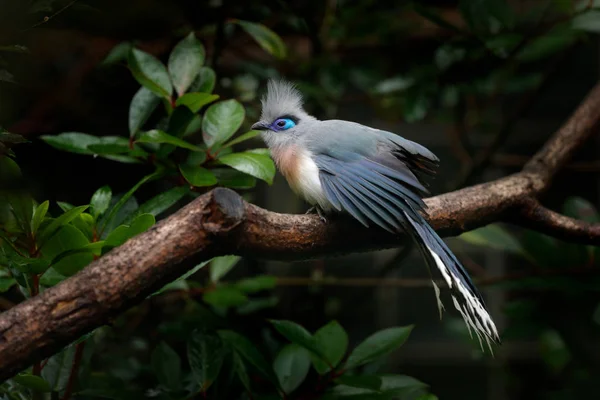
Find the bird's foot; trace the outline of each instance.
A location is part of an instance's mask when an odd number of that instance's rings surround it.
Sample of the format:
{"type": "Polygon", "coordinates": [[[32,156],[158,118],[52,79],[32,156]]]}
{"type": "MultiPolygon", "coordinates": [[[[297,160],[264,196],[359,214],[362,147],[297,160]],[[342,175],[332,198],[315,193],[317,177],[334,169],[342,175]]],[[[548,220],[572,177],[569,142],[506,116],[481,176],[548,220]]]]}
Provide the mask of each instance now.
{"type": "Polygon", "coordinates": [[[323,210],[318,206],[313,206],[307,210],[305,214],[317,213],[320,219],[323,223],[327,223],[327,219],[323,210]]]}

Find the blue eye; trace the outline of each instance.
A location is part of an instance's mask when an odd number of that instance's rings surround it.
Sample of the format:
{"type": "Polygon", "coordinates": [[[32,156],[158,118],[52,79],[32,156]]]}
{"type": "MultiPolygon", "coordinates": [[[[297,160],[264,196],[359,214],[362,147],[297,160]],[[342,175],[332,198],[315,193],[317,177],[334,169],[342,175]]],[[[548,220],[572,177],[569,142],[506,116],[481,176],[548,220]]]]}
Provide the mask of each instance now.
{"type": "Polygon", "coordinates": [[[296,126],[296,124],[292,119],[288,118],[280,118],[275,121],[272,126],[276,131],[286,130],[296,126]]]}

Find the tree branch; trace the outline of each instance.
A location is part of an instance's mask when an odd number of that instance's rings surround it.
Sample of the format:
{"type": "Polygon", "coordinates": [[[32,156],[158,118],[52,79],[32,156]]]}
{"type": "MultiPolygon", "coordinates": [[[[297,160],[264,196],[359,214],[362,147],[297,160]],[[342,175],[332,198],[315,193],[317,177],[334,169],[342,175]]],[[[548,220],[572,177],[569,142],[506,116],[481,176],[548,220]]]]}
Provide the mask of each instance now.
{"type": "MultiPolygon", "coordinates": [[[[340,217],[325,225],[315,215],[289,215],[274,213],[248,203],[231,190],[219,188],[196,199],[171,216],[90,264],[87,268],[56,286],[0,314],[0,381],[8,378],[35,362],[44,359],[93,329],[106,324],[130,307],[136,304],[201,261],[220,255],[232,254],[269,259],[304,259],[353,252],[374,250],[399,246],[404,240],[376,229],[367,229],[348,218],[340,217]]],[[[526,165],[522,172],[491,182],[426,199],[430,224],[444,235],[453,235],[500,220],[511,220],[522,225],[542,229],[565,239],[571,239],[588,244],[600,244],[600,230],[597,226],[583,225],[549,211],[540,213],[540,207],[531,208],[531,202],[547,189],[554,175],[568,162],[575,152],[600,126],[600,85],[597,85],[567,122],[526,165]],[[530,222],[538,217],[542,222],[530,222]]]]}

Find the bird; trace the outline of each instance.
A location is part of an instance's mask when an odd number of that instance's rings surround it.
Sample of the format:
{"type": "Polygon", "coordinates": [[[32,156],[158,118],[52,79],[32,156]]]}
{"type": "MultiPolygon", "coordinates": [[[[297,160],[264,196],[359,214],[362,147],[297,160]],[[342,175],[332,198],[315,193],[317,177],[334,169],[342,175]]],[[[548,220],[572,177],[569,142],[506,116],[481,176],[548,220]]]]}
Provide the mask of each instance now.
{"type": "Polygon", "coordinates": [[[482,337],[491,350],[491,342],[500,344],[500,338],[495,324],[487,309],[481,294],[458,259],[426,220],[427,210],[423,197],[429,194],[424,178],[434,175],[439,164],[439,158],[425,147],[391,132],[370,127],[355,122],[340,120],[320,120],[304,111],[303,96],[294,84],[284,79],[270,79],[267,84],[267,92],[261,97],[261,118],[251,126],[253,130],[258,130],[269,149],[277,167],[295,193],[312,206],[323,220],[336,213],[348,214],[366,227],[385,230],[396,235],[406,233],[423,255],[432,278],[440,319],[444,309],[437,286],[431,272],[437,270],[449,288],[453,304],[464,320],[471,336],[474,330],[483,350],[482,337]]]}

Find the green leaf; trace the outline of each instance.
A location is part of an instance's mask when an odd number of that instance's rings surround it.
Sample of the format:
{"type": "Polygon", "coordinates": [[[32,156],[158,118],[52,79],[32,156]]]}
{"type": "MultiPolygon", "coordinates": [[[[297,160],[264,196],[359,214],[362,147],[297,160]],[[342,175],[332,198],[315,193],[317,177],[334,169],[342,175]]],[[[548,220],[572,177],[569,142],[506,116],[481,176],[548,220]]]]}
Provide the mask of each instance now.
{"type": "Polygon", "coordinates": [[[196,92],[211,93],[214,89],[216,81],[216,75],[214,71],[209,67],[202,67],[193,83],[191,85],[189,89],[190,92],[196,92]]]}
{"type": "Polygon", "coordinates": [[[263,276],[258,276],[241,280],[235,283],[235,287],[241,291],[245,293],[255,293],[263,290],[275,288],[277,281],[276,277],[265,275],[261,275],[263,276]]]}
{"type": "Polygon", "coordinates": [[[202,124],[203,135],[204,141],[209,148],[226,142],[240,127],[245,117],[245,109],[238,101],[234,99],[221,101],[210,106],[205,112],[202,124]]]}
{"type": "Polygon", "coordinates": [[[54,268],[51,267],[46,270],[46,272],[41,276],[40,280],[40,284],[43,286],[48,287],[52,287],[66,279],[67,279],[67,276],[65,276],[57,272],[54,268]]]}
{"type": "Polygon", "coordinates": [[[600,11],[593,10],[577,16],[571,21],[571,25],[573,29],[594,33],[600,33],[600,11]]]}
{"type": "Polygon", "coordinates": [[[278,382],[271,367],[260,352],[255,344],[245,337],[231,330],[219,330],[218,333],[222,340],[226,343],[238,354],[250,363],[264,376],[274,383],[278,382]]]}
{"type": "Polygon", "coordinates": [[[289,340],[289,341],[298,345],[308,350],[315,355],[324,360],[328,361],[325,354],[325,350],[321,348],[312,335],[302,326],[292,321],[284,320],[270,320],[276,330],[289,340]]]}
{"type": "Polygon", "coordinates": [[[110,204],[112,196],[112,192],[109,186],[105,185],[97,190],[93,195],[90,202],[90,209],[92,216],[96,219],[101,215],[106,212],[110,204]]]}
{"type": "Polygon", "coordinates": [[[124,61],[127,59],[128,55],[131,50],[133,46],[130,42],[122,42],[113,47],[106,57],[104,59],[100,65],[108,65],[116,63],[120,61],[124,61]]]}
{"type": "Polygon", "coordinates": [[[570,350],[560,333],[552,329],[548,329],[541,334],[539,340],[539,351],[544,362],[551,371],[556,374],[561,372],[571,361],[573,357],[570,350]]]}
{"type": "Polygon", "coordinates": [[[451,24],[430,8],[425,6],[418,2],[412,2],[413,8],[416,12],[430,21],[441,27],[457,33],[461,32],[459,28],[451,24]]]}
{"type": "Polygon", "coordinates": [[[13,286],[17,283],[15,279],[14,278],[6,277],[0,277],[0,293],[3,293],[7,291],[13,286]]]}
{"type": "Polygon", "coordinates": [[[469,244],[483,246],[498,250],[509,252],[516,254],[522,254],[523,250],[517,239],[511,234],[500,226],[495,224],[492,224],[463,234],[458,237],[469,244]]]}
{"type": "Polygon", "coordinates": [[[375,94],[383,95],[403,91],[408,88],[412,86],[415,82],[413,78],[400,76],[397,76],[392,78],[386,79],[380,82],[375,86],[373,90],[375,94]]]}
{"type": "Polygon", "coordinates": [[[195,379],[200,386],[200,391],[205,392],[217,378],[221,369],[225,357],[227,352],[219,336],[205,331],[194,331],[187,341],[187,353],[190,366],[195,379]]]}
{"type": "Polygon", "coordinates": [[[345,369],[351,369],[373,361],[395,350],[404,344],[408,338],[414,326],[410,325],[405,327],[395,327],[382,330],[370,336],[357,346],[350,355],[344,366],[345,369]]]}
{"type": "Polygon", "coordinates": [[[256,184],[256,180],[254,177],[236,170],[228,168],[216,168],[210,170],[216,177],[220,185],[236,189],[248,189],[253,188],[256,184]]]}
{"type": "Polygon", "coordinates": [[[211,282],[216,283],[224,276],[240,261],[241,257],[237,256],[229,255],[231,256],[224,256],[213,258],[210,268],[210,278],[211,282]]]}
{"type": "Polygon", "coordinates": [[[289,394],[301,385],[308,373],[310,366],[310,357],[307,350],[295,344],[287,344],[277,355],[273,364],[273,369],[278,379],[280,386],[286,394],[289,394]]]}
{"type": "Polygon", "coordinates": [[[141,205],[135,213],[131,214],[131,216],[125,220],[125,224],[142,214],[150,214],[156,217],[157,216],[171,207],[175,204],[189,192],[189,188],[186,186],[179,186],[181,187],[176,187],[159,194],[141,205]]]}
{"type": "Polygon", "coordinates": [[[132,221],[130,226],[124,225],[120,225],[109,234],[104,241],[104,247],[116,247],[121,245],[131,238],[139,234],[144,232],[154,225],[155,219],[152,214],[141,214],[132,221]]]}
{"type": "Polygon", "coordinates": [[[240,354],[236,352],[233,352],[232,357],[233,370],[238,377],[248,393],[252,393],[250,381],[246,367],[244,363],[240,354]]]}
{"type": "Polygon", "coordinates": [[[276,306],[280,302],[276,296],[271,296],[264,298],[250,299],[247,303],[237,308],[237,313],[241,315],[247,315],[258,311],[267,308],[271,308],[276,306]]]}
{"type": "Polygon", "coordinates": [[[206,292],[203,296],[203,300],[207,303],[219,307],[234,307],[239,306],[244,304],[248,301],[248,297],[242,292],[238,289],[228,286],[219,286],[210,291],[206,292]]]}
{"type": "MultiPolygon", "coordinates": [[[[145,183],[153,179],[161,177],[164,173],[164,171],[158,169],[153,173],[145,176],[120,198],[118,202],[114,205],[107,216],[103,219],[102,224],[102,228],[99,232],[103,233],[107,226],[110,226],[111,221],[116,216],[119,211],[129,200],[137,190],[145,183]]],[[[135,205],[137,209],[137,202],[135,205]]]]}
{"type": "Polygon", "coordinates": [[[134,137],[136,133],[140,130],[156,108],[160,102],[160,98],[147,88],[142,86],[133,97],[129,109],[128,125],[129,127],[130,137],[134,137]]]}
{"type": "Polygon", "coordinates": [[[151,357],[151,362],[152,368],[160,383],[165,386],[171,389],[177,389],[181,383],[180,379],[181,373],[181,361],[179,355],[169,346],[165,342],[161,342],[153,351],[151,357]]]}
{"type": "Polygon", "coordinates": [[[335,379],[335,382],[339,384],[357,388],[361,388],[373,390],[378,391],[381,389],[382,381],[380,377],[372,375],[343,375],[335,379]]]}
{"type": "MultiPolygon", "coordinates": [[[[62,253],[68,251],[82,248],[88,245],[89,241],[80,230],[71,225],[64,225],[57,233],[51,236],[41,249],[41,254],[48,259],[53,259],[62,253]]],[[[93,261],[93,255],[89,252],[84,252],[70,255],[62,258],[52,266],[56,271],[65,276],[71,276],[93,261]]]]}
{"type": "Polygon", "coordinates": [[[559,29],[557,28],[533,40],[527,45],[516,55],[516,59],[521,62],[535,62],[559,53],[574,44],[577,40],[578,32],[566,29],[559,29]]]}
{"type": "Polygon", "coordinates": [[[53,391],[59,392],[65,388],[68,382],[72,366],[75,353],[75,346],[71,345],[68,346],[58,353],[50,357],[43,369],[41,375],[50,385],[53,391]]]}
{"type": "Polygon", "coordinates": [[[185,94],[178,98],[176,102],[176,106],[186,106],[191,112],[196,113],[204,106],[217,100],[220,96],[206,93],[195,92],[185,94]]]}
{"type": "Polygon", "coordinates": [[[234,20],[234,22],[243,28],[249,35],[253,37],[262,48],[269,53],[279,59],[282,59],[286,57],[286,46],[282,39],[274,32],[272,30],[261,24],[239,20],[234,20]]]}
{"type": "Polygon", "coordinates": [[[133,48],[129,54],[128,59],[128,65],[134,77],[140,84],[159,96],[166,99],[170,99],[173,89],[169,75],[164,65],[155,57],[138,49],[133,48]]]}
{"type": "Polygon", "coordinates": [[[243,152],[241,153],[236,153],[224,155],[218,158],[220,162],[235,169],[265,181],[270,185],[272,182],[276,171],[275,166],[270,156],[248,152],[243,152]]]}
{"type": "MultiPolygon", "coordinates": [[[[332,321],[327,324],[316,331],[313,337],[319,348],[323,349],[324,356],[334,368],[338,365],[345,355],[348,345],[349,340],[346,332],[340,324],[336,321],[332,321]]],[[[321,375],[327,373],[330,369],[329,365],[317,357],[312,357],[313,364],[317,372],[321,375]]]]}
{"type": "Polygon", "coordinates": [[[90,206],[87,205],[75,207],[64,213],[55,219],[49,224],[44,228],[39,236],[38,245],[41,246],[53,235],[57,232],[60,227],[67,224],[73,220],[88,208],[90,206]]]}
{"type": "Polygon", "coordinates": [[[600,217],[596,208],[592,203],[587,200],[580,197],[572,196],[567,198],[564,204],[563,209],[563,213],[568,216],[577,219],[591,223],[596,223],[600,222],[600,217]]]}
{"type": "Polygon", "coordinates": [[[13,380],[19,384],[35,391],[45,393],[52,391],[49,383],[41,377],[25,373],[23,373],[13,377],[13,380]]]}
{"type": "Polygon", "coordinates": [[[128,146],[124,144],[112,143],[107,144],[94,144],[87,146],[91,153],[99,155],[116,155],[121,154],[128,153],[130,150],[128,146]]]}
{"type": "Polygon", "coordinates": [[[252,130],[250,131],[245,133],[233,139],[222,146],[224,148],[230,147],[234,145],[253,138],[259,135],[261,131],[252,130]]]}
{"type": "Polygon", "coordinates": [[[47,200],[40,204],[34,211],[32,216],[31,225],[31,231],[35,236],[48,210],[49,206],[49,201],[47,200]]]}
{"type": "Polygon", "coordinates": [[[144,143],[165,143],[174,145],[179,147],[188,149],[194,151],[203,151],[200,147],[191,144],[181,139],[171,135],[163,131],[157,130],[153,130],[141,133],[140,137],[135,142],[144,143]]]}
{"type": "Polygon", "coordinates": [[[366,400],[380,399],[385,400],[390,400],[400,398],[415,398],[411,396],[428,386],[412,377],[401,375],[381,375],[379,378],[381,382],[381,386],[379,390],[375,390],[365,387],[354,386],[342,384],[335,387],[323,398],[327,400],[339,399],[366,400]]]}
{"type": "Polygon", "coordinates": [[[93,154],[87,147],[92,144],[99,144],[99,139],[98,137],[87,134],[75,132],[68,132],[57,135],[44,135],[40,138],[53,147],[57,149],[79,154],[93,154]]]}
{"type": "Polygon", "coordinates": [[[216,185],[218,181],[214,174],[209,170],[205,168],[199,166],[186,164],[178,165],[181,173],[188,183],[196,187],[200,187],[216,185]]]}
{"type": "Polygon", "coordinates": [[[168,62],[168,70],[172,80],[175,89],[179,96],[183,95],[192,83],[198,74],[204,62],[205,52],[203,45],[196,37],[193,31],[179,42],[171,52],[168,62]]]}

